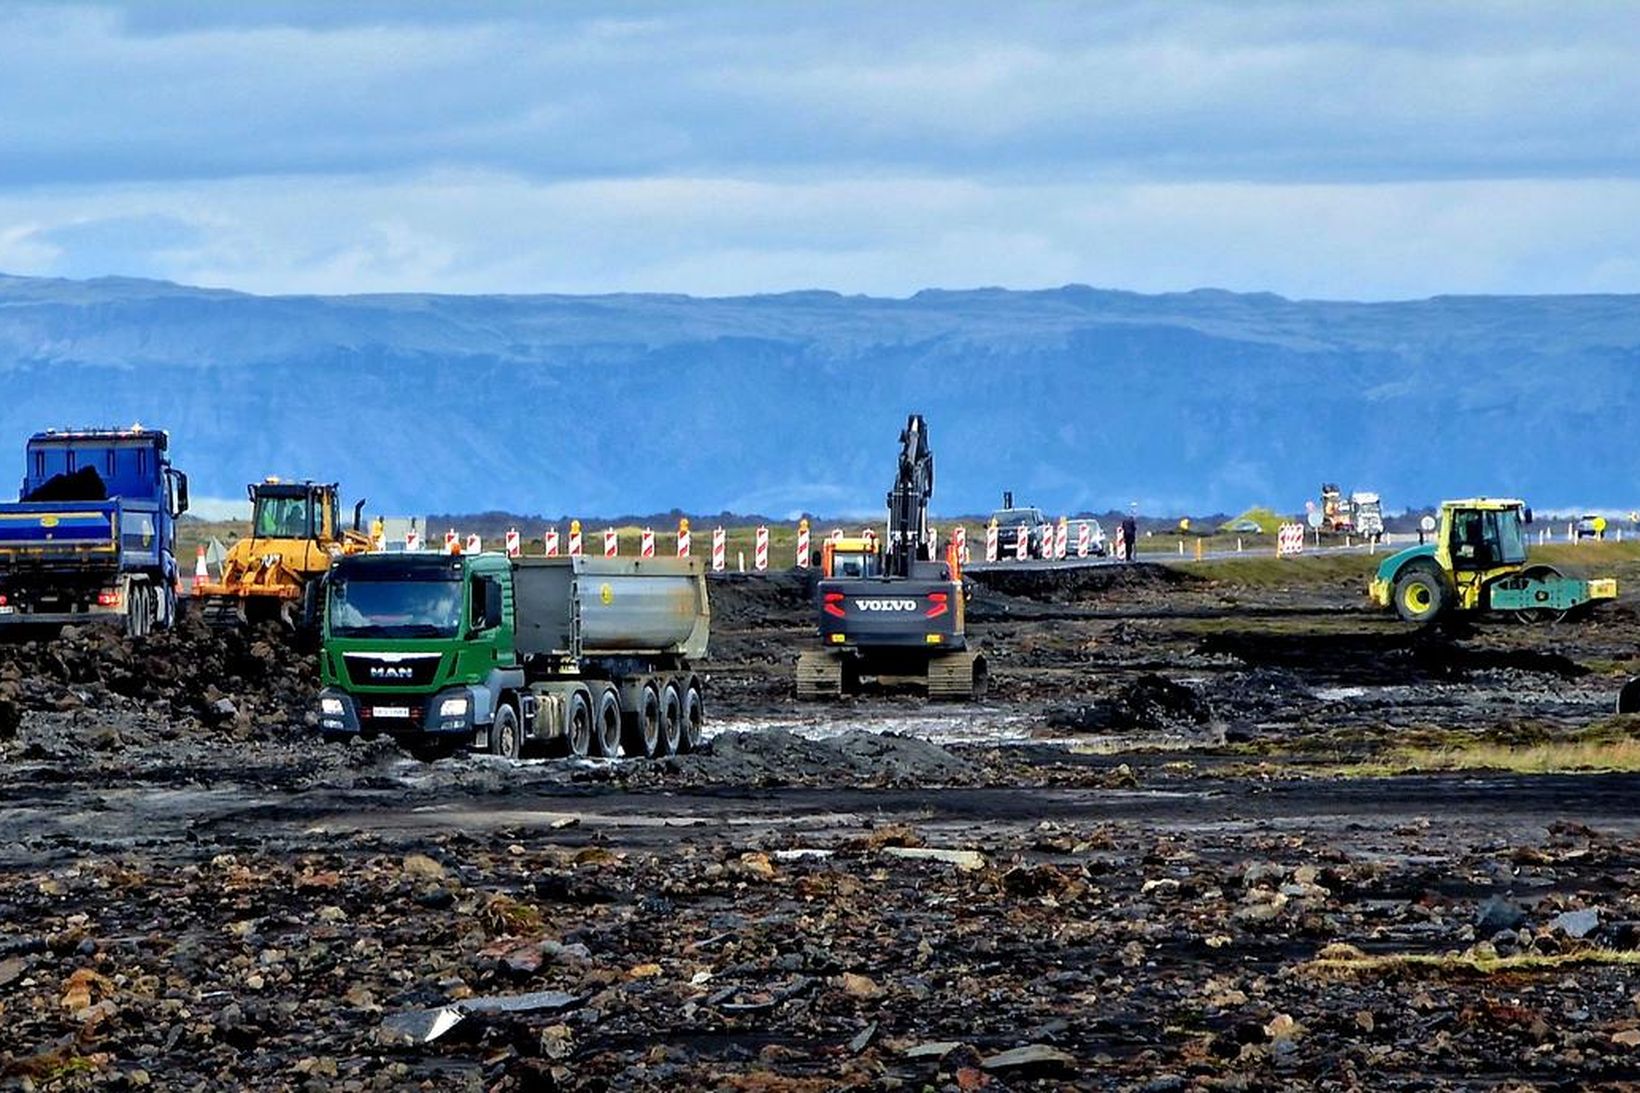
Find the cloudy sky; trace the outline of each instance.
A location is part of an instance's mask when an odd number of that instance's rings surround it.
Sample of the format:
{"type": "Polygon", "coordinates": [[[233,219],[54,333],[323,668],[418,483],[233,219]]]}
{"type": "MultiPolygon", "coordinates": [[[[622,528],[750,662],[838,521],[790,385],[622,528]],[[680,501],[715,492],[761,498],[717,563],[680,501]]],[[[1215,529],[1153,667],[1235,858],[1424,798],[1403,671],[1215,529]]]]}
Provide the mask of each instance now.
{"type": "Polygon", "coordinates": [[[361,3],[182,0],[144,4],[4,4],[0,23],[0,272],[81,277],[123,273],[264,292],[684,292],[717,296],[808,287],[900,296],[928,287],[1093,285],[1155,291],[1213,286],[1307,297],[1399,299],[1440,293],[1638,292],[1640,281],[1640,4],[1411,2],[887,3],[361,3]]]}

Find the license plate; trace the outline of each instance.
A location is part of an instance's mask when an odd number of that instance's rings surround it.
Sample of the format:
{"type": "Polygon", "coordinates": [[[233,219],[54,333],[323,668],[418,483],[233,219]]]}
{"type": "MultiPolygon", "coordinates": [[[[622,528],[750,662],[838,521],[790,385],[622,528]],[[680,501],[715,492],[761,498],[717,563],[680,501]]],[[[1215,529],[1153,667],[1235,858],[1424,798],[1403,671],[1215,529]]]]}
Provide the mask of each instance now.
{"type": "Polygon", "coordinates": [[[8,606],[0,606],[0,615],[9,615],[15,613],[15,607],[7,605],[8,606]]]}
{"type": "Polygon", "coordinates": [[[410,709],[406,706],[376,706],[372,709],[375,717],[382,718],[405,719],[410,718],[410,709]]]}

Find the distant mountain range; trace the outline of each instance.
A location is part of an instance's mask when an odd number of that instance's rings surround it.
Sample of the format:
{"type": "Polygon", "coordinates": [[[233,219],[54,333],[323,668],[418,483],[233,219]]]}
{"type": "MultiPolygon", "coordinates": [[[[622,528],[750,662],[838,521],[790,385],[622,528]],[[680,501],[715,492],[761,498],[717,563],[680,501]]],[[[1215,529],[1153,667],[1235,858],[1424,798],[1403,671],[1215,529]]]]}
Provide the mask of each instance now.
{"type": "Polygon", "coordinates": [[[1640,487],[1640,434],[1628,416],[1640,406],[1640,296],[1448,297],[1397,303],[1313,302],[1209,290],[1153,296],[1072,286],[1046,291],[926,291],[904,300],[808,292],[711,300],[669,295],[265,297],[114,277],[84,282],[0,276],[0,465],[21,474],[21,442],[39,427],[134,422],[166,427],[197,496],[240,497],[245,483],[268,474],[341,480],[346,497],[369,496],[371,512],[502,511],[594,515],[662,511],[857,514],[881,511],[906,413],[924,413],[937,458],[937,512],[985,512],[1011,487],[1019,503],[1100,512],[1137,500],[1148,513],[1237,511],[1256,503],[1294,512],[1326,481],[1381,492],[1390,509],[1470,493],[1522,494],[1544,506],[1631,507],[1640,487]]]}

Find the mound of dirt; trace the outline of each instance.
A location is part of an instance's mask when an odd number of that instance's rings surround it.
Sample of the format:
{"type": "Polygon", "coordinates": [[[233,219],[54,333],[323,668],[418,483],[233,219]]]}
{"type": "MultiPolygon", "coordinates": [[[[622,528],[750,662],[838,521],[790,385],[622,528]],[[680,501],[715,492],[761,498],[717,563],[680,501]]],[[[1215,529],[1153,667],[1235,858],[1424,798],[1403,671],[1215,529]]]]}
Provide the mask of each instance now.
{"type": "Polygon", "coordinates": [[[1048,728],[1064,732],[1101,734],[1152,733],[1199,735],[1212,732],[1216,719],[1212,704],[1193,688],[1173,682],[1156,674],[1145,674],[1122,686],[1114,696],[1077,706],[1051,709],[1047,715],[1048,728]]]}
{"type": "Polygon", "coordinates": [[[1060,605],[1101,600],[1113,595],[1129,595],[1138,590],[1158,590],[1196,581],[1196,577],[1178,568],[1148,563],[1133,563],[1072,568],[1033,568],[1025,564],[1020,567],[966,571],[966,578],[982,589],[1015,598],[1060,605]]]}
{"type": "Polygon", "coordinates": [[[299,726],[317,689],[314,659],[298,652],[277,632],[220,634],[189,618],[175,629],[135,641],[111,626],[66,627],[56,639],[0,645],[0,708],[0,729],[32,711],[118,710],[251,732],[284,730],[299,726]]]}
{"type": "Polygon", "coordinates": [[[685,775],[693,774],[714,782],[769,785],[796,784],[917,785],[968,784],[977,780],[977,773],[971,765],[932,743],[902,735],[851,732],[825,740],[811,740],[777,728],[753,732],[726,732],[713,738],[702,753],[674,758],[667,764],[685,775]]]}
{"type": "Polygon", "coordinates": [[[714,627],[740,628],[789,626],[815,623],[814,578],[810,574],[783,570],[759,574],[728,573],[711,575],[709,579],[709,597],[714,627]]]}

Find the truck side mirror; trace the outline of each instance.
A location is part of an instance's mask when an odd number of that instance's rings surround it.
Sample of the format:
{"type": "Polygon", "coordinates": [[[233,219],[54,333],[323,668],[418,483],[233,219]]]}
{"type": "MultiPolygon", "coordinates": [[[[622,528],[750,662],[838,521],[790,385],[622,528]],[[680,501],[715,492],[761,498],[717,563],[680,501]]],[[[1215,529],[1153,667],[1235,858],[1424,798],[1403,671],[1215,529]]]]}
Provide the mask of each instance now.
{"type": "Polygon", "coordinates": [[[1523,517],[1525,525],[1531,525],[1533,522],[1533,510],[1529,506],[1524,508],[1523,513],[1523,517]]]}
{"type": "Polygon", "coordinates": [[[172,471],[174,487],[174,509],[173,516],[179,516],[187,512],[189,508],[188,479],[185,473],[178,471],[172,471]]]}

